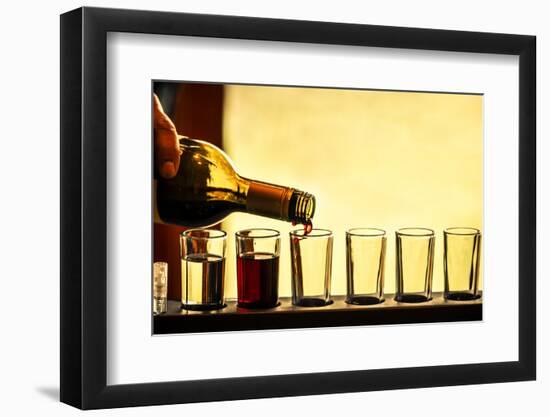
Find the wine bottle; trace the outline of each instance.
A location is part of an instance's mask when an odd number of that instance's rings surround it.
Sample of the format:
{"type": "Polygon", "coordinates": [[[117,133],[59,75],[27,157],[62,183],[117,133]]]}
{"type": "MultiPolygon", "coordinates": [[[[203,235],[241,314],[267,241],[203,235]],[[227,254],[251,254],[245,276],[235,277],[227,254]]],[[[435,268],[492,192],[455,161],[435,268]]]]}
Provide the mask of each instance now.
{"type": "Polygon", "coordinates": [[[309,224],[314,215],[315,199],[311,194],[292,188],[244,178],[237,174],[229,157],[221,149],[210,143],[179,135],[180,148],[182,152],[178,171],[175,177],[168,179],[157,176],[156,187],[156,210],[161,221],[186,227],[199,227],[209,226],[219,222],[233,212],[244,212],[296,223],[309,224]]]}

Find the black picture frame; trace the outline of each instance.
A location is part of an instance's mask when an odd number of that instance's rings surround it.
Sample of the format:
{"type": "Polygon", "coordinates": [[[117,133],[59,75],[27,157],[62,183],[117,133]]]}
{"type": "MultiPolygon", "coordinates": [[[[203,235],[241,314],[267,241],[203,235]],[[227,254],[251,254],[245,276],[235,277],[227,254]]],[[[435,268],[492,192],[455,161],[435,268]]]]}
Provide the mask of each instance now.
{"type": "Polygon", "coordinates": [[[532,380],[536,378],[536,118],[536,38],[531,36],[289,20],[96,8],[85,7],[63,14],[61,18],[61,322],[61,401],[83,409],[104,408],[352,392],[532,380]],[[118,385],[107,385],[107,300],[106,269],[107,217],[106,192],[108,179],[106,173],[106,37],[108,32],[121,32],[346,45],[515,55],[519,57],[519,263],[518,360],[507,362],[265,376],[118,385]]]}

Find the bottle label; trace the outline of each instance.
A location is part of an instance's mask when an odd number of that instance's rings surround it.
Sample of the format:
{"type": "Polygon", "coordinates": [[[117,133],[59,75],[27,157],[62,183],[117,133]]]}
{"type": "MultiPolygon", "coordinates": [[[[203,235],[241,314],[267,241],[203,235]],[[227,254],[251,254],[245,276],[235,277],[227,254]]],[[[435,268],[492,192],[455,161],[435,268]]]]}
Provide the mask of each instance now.
{"type": "Polygon", "coordinates": [[[291,188],[274,185],[257,181],[251,181],[247,195],[247,211],[254,214],[284,220],[289,220],[289,207],[290,199],[294,190],[291,188]]]}

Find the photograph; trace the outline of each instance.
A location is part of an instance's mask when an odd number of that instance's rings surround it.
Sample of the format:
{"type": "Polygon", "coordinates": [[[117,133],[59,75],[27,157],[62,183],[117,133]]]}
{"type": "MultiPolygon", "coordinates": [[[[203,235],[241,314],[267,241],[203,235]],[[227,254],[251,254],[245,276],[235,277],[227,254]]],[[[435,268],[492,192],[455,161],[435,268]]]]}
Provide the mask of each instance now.
{"type": "Polygon", "coordinates": [[[402,91],[152,80],[152,221],[153,225],[152,306],[154,334],[461,321],[482,320],[483,140],[483,94],[467,92],[402,91]]]}

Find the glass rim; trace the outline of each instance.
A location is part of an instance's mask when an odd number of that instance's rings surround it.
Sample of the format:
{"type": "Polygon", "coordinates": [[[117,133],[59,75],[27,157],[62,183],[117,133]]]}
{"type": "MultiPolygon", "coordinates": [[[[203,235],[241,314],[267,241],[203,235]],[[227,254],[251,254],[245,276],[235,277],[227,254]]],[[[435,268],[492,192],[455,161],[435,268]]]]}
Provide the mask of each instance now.
{"type": "Polygon", "coordinates": [[[225,231],[216,229],[207,229],[195,228],[186,230],[180,234],[180,236],[188,239],[199,240],[207,240],[224,238],[228,235],[225,231]],[[208,233],[208,236],[193,236],[192,234],[197,232],[208,233]]]}
{"type": "Polygon", "coordinates": [[[471,236],[478,235],[481,233],[479,229],[471,227],[452,227],[444,229],[444,234],[462,236],[471,236]]]}
{"type": "Polygon", "coordinates": [[[328,229],[316,228],[314,228],[308,233],[306,235],[304,229],[296,229],[289,232],[290,236],[294,236],[304,238],[310,238],[329,237],[333,235],[332,231],[328,229]]]}
{"type": "Polygon", "coordinates": [[[401,236],[420,237],[430,237],[435,235],[435,234],[434,230],[428,228],[418,227],[408,227],[404,228],[401,228],[396,231],[396,234],[401,236]],[[415,233],[414,231],[418,231],[420,233],[415,233]]]}
{"type": "Polygon", "coordinates": [[[249,228],[247,229],[243,229],[235,232],[236,237],[244,239],[254,239],[275,238],[280,237],[280,233],[278,230],[267,228],[249,228]],[[248,235],[244,235],[245,232],[269,232],[264,235],[256,235],[252,236],[248,235]]]}
{"type": "Polygon", "coordinates": [[[364,237],[368,238],[369,237],[382,237],[386,235],[386,231],[382,229],[376,228],[364,227],[361,227],[357,228],[353,228],[346,230],[346,234],[350,236],[364,237]]]}

